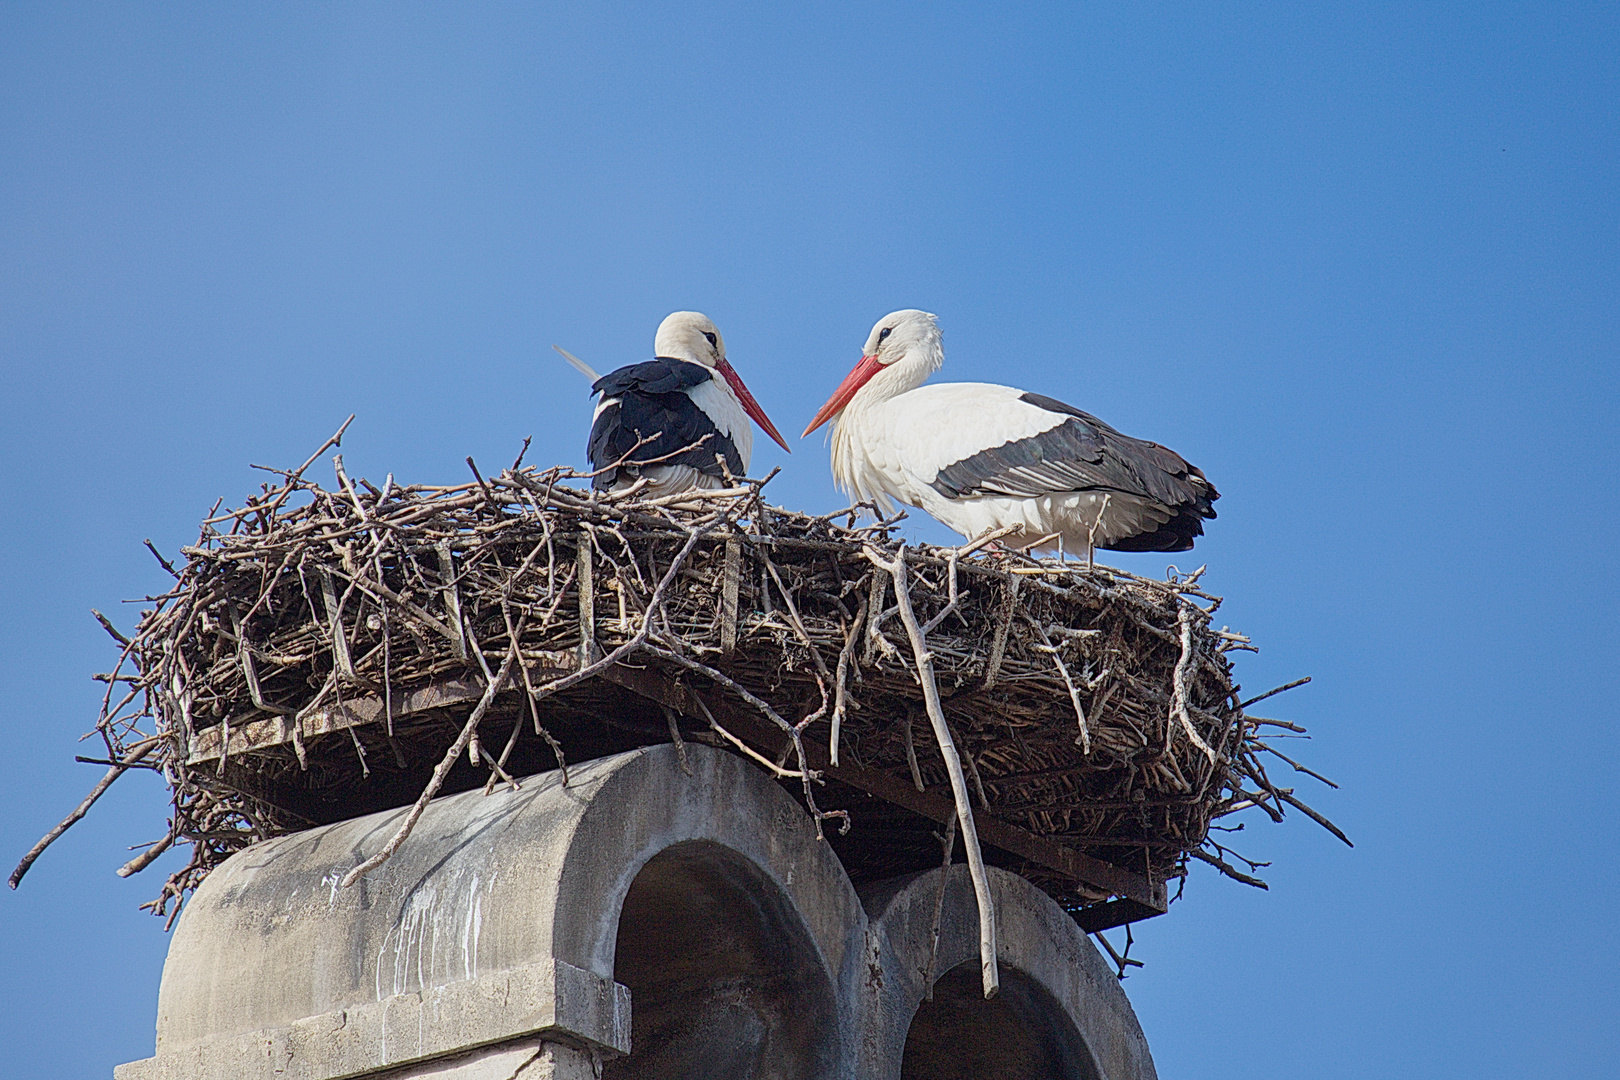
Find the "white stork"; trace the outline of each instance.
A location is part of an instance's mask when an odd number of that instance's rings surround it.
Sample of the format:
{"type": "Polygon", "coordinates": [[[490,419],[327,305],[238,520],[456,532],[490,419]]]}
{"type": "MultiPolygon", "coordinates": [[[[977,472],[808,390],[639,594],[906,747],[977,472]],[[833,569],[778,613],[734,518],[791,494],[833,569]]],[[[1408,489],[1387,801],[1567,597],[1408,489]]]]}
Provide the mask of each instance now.
{"type": "Polygon", "coordinates": [[[1058,546],[1072,550],[1181,551],[1192,547],[1219,494],[1198,469],[1164,446],[1126,436],[1094,417],[1052,398],[1000,385],[977,383],[922,384],[943,362],[941,335],[934,314],[902,309],[875,324],[858,363],[806,428],[805,436],[833,418],[831,465],[838,488],[893,513],[895,501],[918,507],[969,539],[1012,525],[1043,549],[1058,546]]]}
{"type": "Polygon", "coordinates": [[[697,488],[719,488],[726,485],[721,459],[734,477],[746,476],[752,449],[751,417],[785,450],[787,445],[727,360],[723,339],[712,321],[698,312],[679,311],[664,318],[655,337],[655,359],[617,369],[593,382],[592,393],[602,395],[595,408],[587,450],[597,489],[619,490],[645,478],[644,493],[652,498],[697,488]]]}

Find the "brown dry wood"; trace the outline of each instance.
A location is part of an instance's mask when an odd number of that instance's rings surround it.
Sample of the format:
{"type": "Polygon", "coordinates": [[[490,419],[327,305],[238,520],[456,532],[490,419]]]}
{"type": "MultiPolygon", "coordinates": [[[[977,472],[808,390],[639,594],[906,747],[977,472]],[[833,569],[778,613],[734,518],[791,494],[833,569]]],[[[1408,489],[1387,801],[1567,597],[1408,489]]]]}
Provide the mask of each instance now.
{"type": "Polygon", "coordinates": [[[49,846],[87,813],[91,807],[119,776],[145,758],[162,741],[160,736],[152,736],[132,748],[124,759],[113,765],[80,804],[61,822],[51,830],[25,854],[10,876],[8,885],[15,890],[32,865],[49,846]]]}

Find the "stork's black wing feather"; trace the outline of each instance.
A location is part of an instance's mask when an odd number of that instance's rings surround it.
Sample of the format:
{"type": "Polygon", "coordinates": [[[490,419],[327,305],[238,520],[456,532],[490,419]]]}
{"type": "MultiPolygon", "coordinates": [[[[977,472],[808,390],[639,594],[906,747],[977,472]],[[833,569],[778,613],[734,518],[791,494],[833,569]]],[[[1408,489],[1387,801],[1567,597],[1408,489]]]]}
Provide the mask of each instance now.
{"type": "Polygon", "coordinates": [[[722,433],[686,392],[713,378],[712,371],[698,364],[665,357],[615,370],[597,380],[592,389],[609,402],[595,417],[586,452],[594,470],[604,470],[592,480],[596,488],[609,488],[623,471],[635,475],[637,462],[690,466],[707,475],[723,476],[717,457],[722,454],[733,475],[742,476],[745,470],[739,454],[731,439],[722,433]],[[608,468],[623,459],[627,463],[621,468],[608,468]],[[652,440],[637,448],[642,439],[652,440]]]}
{"type": "Polygon", "coordinates": [[[592,386],[592,391],[607,397],[616,397],[627,392],[661,395],[691,389],[713,378],[710,369],[692,362],[663,357],[619,368],[598,379],[592,386]]]}
{"type": "Polygon", "coordinates": [[[1116,492],[1150,500],[1171,513],[1171,519],[1156,531],[1121,539],[1107,546],[1115,550],[1186,550],[1203,531],[1202,520],[1217,517],[1212,504],[1220,495],[1199,469],[1165,446],[1124,435],[1094,416],[1044,395],[1024,393],[1020,400],[1042,409],[1070,416],[1069,420],[1042,433],[985,450],[947,466],[939,472],[930,485],[947,498],[986,496],[1028,498],[1078,491],[1116,492]]]}

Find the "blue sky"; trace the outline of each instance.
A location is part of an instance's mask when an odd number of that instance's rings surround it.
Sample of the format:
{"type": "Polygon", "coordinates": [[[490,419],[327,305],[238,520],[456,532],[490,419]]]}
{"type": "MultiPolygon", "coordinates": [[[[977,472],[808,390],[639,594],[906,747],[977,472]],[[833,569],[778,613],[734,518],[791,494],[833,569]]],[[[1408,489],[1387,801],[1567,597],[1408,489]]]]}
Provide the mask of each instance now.
{"type": "MultiPolygon", "coordinates": [[[[101,770],[72,762],[112,652],[89,607],[132,625],[135,598],[163,582],[142,538],[173,554],[217,497],[239,501],[258,482],[248,463],[295,465],[353,411],[344,453],[350,473],[460,483],[467,454],[496,469],[532,434],[531,462],[580,463],[589,416],[583,381],[548,350],[556,341],[603,370],[646,357],[663,314],[696,307],[723,327],[735,363],[783,432],[798,431],[850,366],[875,318],[910,305],[940,313],[949,378],[1006,382],[1060,398],[1185,453],[1221,487],[1220,518],[1190,557],[1263,652],[1238,663],[1247,688],[1315,676],[1274,707],[1315,734],[1298,752],[1344,787],[1312,798],[1357,840],[1352,852],[1304,819],[1250,825],[1244,854],[1272,861],[1264,894],[1196,869],[1170,916],[1140,925],[1131,994],[1163,1076],[1610,1076],[1620,1049],[1616,856],[1616,409],[1620,378],[1620,19],[1611,5],[821,5],[792,13],[763,5],[6,5],[0,11],[0,670],[10,771],[0,796],[0,852],[15,858],[79,799],[101,770]]],[[[111,871],[165,826],[160,785],[128,777],[0,903],[0,1036],[20,1077],[106,1076],[114,1063],[150,1055],[165,935],[136,905],[155,893],[164,864],[125,882],[111,871]]],[[[775,500],[819,513],[839,505],[818,437],[787,454],[758,438],[756,472],[782,464],[775,500]]],[[[1160,574],[1165,557],[1123,555],[1120,565],[1160,574]]]]}

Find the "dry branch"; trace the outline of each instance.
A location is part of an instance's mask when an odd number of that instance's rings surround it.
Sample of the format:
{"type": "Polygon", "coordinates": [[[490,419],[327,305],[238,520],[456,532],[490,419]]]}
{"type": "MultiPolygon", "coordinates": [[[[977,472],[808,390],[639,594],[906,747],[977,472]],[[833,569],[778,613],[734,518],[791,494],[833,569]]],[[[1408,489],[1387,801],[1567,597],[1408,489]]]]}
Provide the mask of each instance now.
{"type": "MultiPolygon", "coordinates": [[[[979,912],[981,969],[983,994],[986,999],[994,997],[999,989],[996,917],[978,838],[977,829],[958,752],[942,709],[933,664],[926,637],[913,610],[906,561],[906,545],[902,542],[893,558],[886,559],[871,547],[865,548],[865,556],[874,566],[887,572],[893,581],[899,615],[907,631],[927,711],[949,779],[979,912]]],[[[954,595],[946,603],[956,604],[954,595]]],[[[955,559],[951,563],[954,581],[955,559]]]]}

